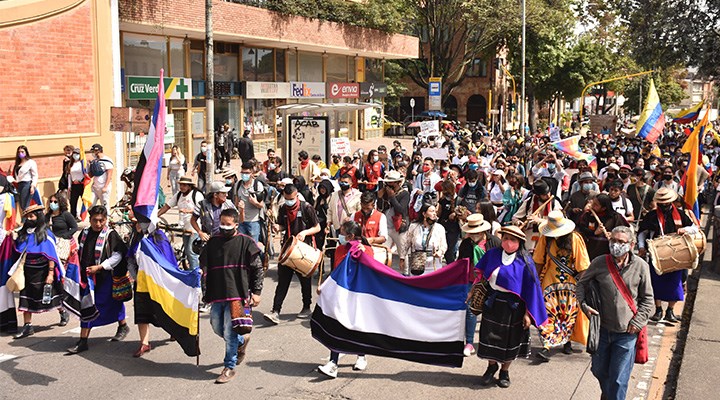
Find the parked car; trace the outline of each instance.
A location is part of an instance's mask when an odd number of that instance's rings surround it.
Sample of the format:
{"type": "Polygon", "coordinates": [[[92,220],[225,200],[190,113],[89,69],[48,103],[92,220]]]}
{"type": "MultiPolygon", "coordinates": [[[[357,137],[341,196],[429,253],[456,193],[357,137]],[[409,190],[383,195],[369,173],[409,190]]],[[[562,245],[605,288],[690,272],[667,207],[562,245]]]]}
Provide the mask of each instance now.
{"type": "Polygon", "coordinates": [[[385,136],[401,136],[404,130],[403,128],[403,124],[394,120],[388,116],[384,116],[383,123],[383,129],[385,133],[385,136]]]}

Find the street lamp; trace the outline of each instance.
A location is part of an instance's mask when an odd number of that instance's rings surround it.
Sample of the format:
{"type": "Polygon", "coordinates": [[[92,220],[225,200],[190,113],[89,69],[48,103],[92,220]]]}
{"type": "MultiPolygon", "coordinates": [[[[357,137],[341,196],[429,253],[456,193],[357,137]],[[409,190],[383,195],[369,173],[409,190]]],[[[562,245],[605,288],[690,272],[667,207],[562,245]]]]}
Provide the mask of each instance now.
{"type": "Polygon", "coordinates": [[[519,117],[521,133],[520,133],[524,138],[525,132],[525,95],[526,85],[525,81],[526,69],[526,0],[522,0],[522,48],[521,59],[522,65],[521,72],[522,70],[521,81],[521,98],[519,102],[520,104],[520,119],[519,117]]]}

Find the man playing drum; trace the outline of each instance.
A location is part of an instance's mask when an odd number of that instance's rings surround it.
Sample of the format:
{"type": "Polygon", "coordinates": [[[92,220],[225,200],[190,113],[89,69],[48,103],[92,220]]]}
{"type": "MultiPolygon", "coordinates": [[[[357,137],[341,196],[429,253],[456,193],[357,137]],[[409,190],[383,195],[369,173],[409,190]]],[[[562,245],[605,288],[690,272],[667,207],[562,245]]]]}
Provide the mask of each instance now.
{"type": "MultiPolygon", "coordinates": [[[[675,191],[664,186],[656,192],[653,199],[657,206],[655,210],[649,211],[640,223],[638,241],[639,255],[644,258],[647,253],[647,244],[645,240],[673,234],[681,235],[686,234],[695,235],[698,229],[683,210],[679,210],[673,203],[679,197],[675,191]]],[[[685,269],[658,275],[652,265],[650,269],[656,307],[655,314],[649,319],[656,322],[663,318],[662,307],[662,301],[669,302],[665,315],[665,320],[672,323],[679,322],[673,311],[676,302],[684,300],[683,280],[687,273],[685,269]]]]}
{"type": "MultiPolygon", "coordinates": [[[[287,232],[283,235],[283,249],[288,240],[293,240],[293,236],[299,241],[314,247],[314,235],[320,231],[320,225],[314,208],[304,201],[299,200],[297,188],[291,184],[287,184],[283,189],[282,195],[285,203],[279,208],[275,230],[287,232]]],[[[311,314],[311,276],[303,277],[301,273],[283,264],[278,264],[278,282],[271,312],[263,315],[265,319],[276,325],[280,322],[279,315],[282,305],[287,294],[293,273],[297,275],[301,284],[303,307],[297,318],[309,318],[311,314]]]]}

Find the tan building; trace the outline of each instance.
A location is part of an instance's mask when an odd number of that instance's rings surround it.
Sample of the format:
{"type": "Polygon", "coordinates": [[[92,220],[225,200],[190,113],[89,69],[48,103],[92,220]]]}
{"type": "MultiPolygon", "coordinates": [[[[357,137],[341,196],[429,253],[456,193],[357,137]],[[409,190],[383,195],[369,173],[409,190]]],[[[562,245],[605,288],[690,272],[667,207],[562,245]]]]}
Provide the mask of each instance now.
{"type": "MultiPolygon", "coordinates": [[[[110,106],[154,108],[154,93],[141,89],[164,68],[166,77],[175,78],[167,103],[172,128],[167,143],[167,151],[173,143],[190,159],[199,151],[199,141],[205,137],[205,78],[204,74],[205,2],[181,0],[7,0],[0,3],[0,60],[3,94],[0,98],[0,164],[4,171],[13,163],[16,146],[26,143],[40,167],[41,192],[45,198],[56,190],[64,144],[77,145],[81,136],[87,149],[95,142],[102,144],[118,170],[132,164],[144,141],[143,136],[110,131],[110,106]]],[[[214,14],[215,126],[227,121],[238,133],[248,129],[254,133],[256,153],[282,144],[283,121],[275,110],[279,106],[296,103],[352,103],[366,101],[382,104],[387,91],[383,81],[383,60],[418,57],[418,38],[330,22],[278,14],[258,7],[217,0],[213,4],[214,14]]],[[[360,138],[380,135],[382,131],[381,108],[341,113],[331,134],[360,138]]]]}

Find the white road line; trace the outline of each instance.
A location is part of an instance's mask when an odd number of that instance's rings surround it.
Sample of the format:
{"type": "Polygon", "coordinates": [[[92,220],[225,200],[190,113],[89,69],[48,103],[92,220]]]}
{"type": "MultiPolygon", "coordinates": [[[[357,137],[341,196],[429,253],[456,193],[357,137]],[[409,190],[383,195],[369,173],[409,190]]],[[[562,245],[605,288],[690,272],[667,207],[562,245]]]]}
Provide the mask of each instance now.
{"type": "Polygon", "coordinates": [[[13,355],[0,353],[0,363],[11,360],[15,358],[17,358],[17,356],[13,355]]]}

